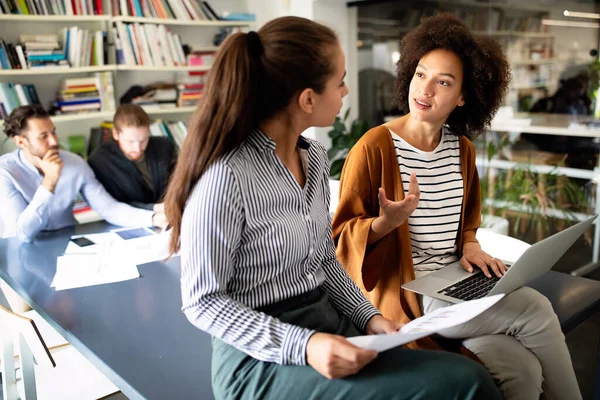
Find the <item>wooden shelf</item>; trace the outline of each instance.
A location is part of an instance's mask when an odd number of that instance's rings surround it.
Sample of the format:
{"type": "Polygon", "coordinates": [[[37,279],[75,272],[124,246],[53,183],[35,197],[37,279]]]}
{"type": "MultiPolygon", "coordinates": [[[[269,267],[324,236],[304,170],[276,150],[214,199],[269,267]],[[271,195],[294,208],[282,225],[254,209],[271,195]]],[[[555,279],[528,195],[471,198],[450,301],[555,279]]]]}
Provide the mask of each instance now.
{"type": "Polygon", "coordinates": [[[101,66],[78,67],[74,68],[68,67],[43,67],[24,69],[26,70],[20,69],[0,70],[0,76],[9,76],[32,75],[62,74],[68,74],[89,73],[96,72],[113,71],[116,69],[116,65],[105,65],[101,66]]]}
{"type": "Polygon", "coordinates": [[[79,22],[95,22],[108,21],[112,19],[112,17],[108,15],[101,15],[79,16],[57,15],[31,15],[9,14],[2,14],[0,17],[0,21],[24,21],[47,22],[70,22],[72,23],[76,21],[79,22]]]}
{"type": "Polygon", "coordinates": [[[193,106],[188,106],[190,107],[181,107],[171,108],[157,109],[145,110],[147,114],[152,115],[176,114],[187,113],[193,113],[197,107],[193,106]]]}
{"type": "Polygon", "coordinates": [[[116,70],[123,71],[145,71],[150,72],[163,71],[167,72],[190,71],[208,71],[212,66],[183,66],[167,67],[159,66],[161,67],[154,66],[132,65],[118,65],[116,70]]]}
{"type": "Polygon", "coordinates": [[[119,21],[123,22],[160,24],[171,25],[197,26],[218,27],[247,27],[253,25],[255,21],[222,21],[194,20],[189,21],[174,19],[135,17],[100,15],[79,16],[57,15],[32,15],[10,14],[0,14],[0,21],[23,21],[46,22],[98,22],[107,21],[114,22],[119,21]]]}
{"type": "Polygon", "coordinates": [[[219,27],[244,27],[251,26],[255,21],[219,21],[197,20],[188,20],[190,21],[174,19],[137,17],[125,16],[117,16],[110,18],[111,21],[115,21],[138,23],[149,23],[154,24],[175,25],[196,26],[219,27]]]}
{"type": "MultiPolygon", "coordinates": [[[[158,72],[162,71],[167,72],[202,72],[210,70],[211,66],[176,66],[172,67],[160,66],[126,65],[113,65],[97,66],[70,68],[63,67],[57,68],[47,67],[43,67],[23,70],[21,69],[0,70],[0,76],[38,75],[57,74],[71,74],[113,71],[117,70],[122,71],[137,71],[158,72]]],[[[212,51],[212,48],[207,47],[198,49],[198,51],[212,51]]]]}
{"type": "MultiPolygon", "coordinates": [[[[55,123],[60,123],[73,121],[90,120],[111,119],[114,115],[114,111],[103,111],[99,112],[95,112],[72,114],[51,116],[51,120],[55,123]]],[[[0,120],[0,126],[4,126],[4,120],[0,120]]]]}

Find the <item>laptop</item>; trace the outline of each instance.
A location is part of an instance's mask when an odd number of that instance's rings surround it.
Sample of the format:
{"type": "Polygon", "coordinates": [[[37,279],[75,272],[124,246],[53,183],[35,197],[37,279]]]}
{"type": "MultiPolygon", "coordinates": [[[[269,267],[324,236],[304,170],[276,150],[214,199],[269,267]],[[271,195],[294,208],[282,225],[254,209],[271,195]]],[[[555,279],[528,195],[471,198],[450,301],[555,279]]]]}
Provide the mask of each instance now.
{"type": "Polygon", "coordinates": [[[519,288],[549,271],[582,234],[591,226],[597,215],[591,217],[545,239],[529,247],[500,279],[492,274],[492,278],[487,278],[479,268],[474,267],[475,271],[471,273],[463,269],[459,262],[453,263],[441,269],[402,285],[404,289],[452,303],[457,303],[502,293],[507,294],[519,288]]]}

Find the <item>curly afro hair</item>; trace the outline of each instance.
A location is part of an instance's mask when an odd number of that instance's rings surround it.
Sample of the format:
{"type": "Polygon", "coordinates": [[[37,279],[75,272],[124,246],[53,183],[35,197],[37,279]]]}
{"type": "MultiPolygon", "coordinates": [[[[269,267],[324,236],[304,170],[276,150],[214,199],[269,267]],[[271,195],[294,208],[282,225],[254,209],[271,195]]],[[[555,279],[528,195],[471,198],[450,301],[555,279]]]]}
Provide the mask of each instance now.
{"type": "Polygon", "coordinates": [[[422,23],[403,38],[400,48],[401,56],[397,64],[397,75],[395,83],[395,104],[405,113],[409,113],[409,87],[419,61],[426,54],[435,49],[443,49],[455,53],[462,61],[464,74],[462,90],[465,105],[454,109],[446,121],[452,133],[457,136],[464,136],[473,139],[486,130],[508,91],[508,84],[511,76],[509,64],[498,42],[486,36],[475,36],[463,22],[451,13],[440,13],[434,16],[423,19],[422,23]]]}

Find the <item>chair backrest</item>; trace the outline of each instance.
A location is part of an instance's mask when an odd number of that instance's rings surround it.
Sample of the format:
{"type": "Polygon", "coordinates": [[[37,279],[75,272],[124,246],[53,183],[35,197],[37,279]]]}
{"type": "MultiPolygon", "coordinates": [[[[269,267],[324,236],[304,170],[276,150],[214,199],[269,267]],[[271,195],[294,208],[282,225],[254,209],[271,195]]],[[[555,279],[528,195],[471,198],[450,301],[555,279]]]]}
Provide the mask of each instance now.
{"type": "Polygon", "coordinates": [[[330,203],[329,210],[330,214],[334,214],[339,202],[339,192],[340,182],[337,180],[331,180],[330,178],[329,182],[330,192],[330,203]]]}
{"type": "Polygon", "coordinates": [[[19,391],[23,392],[20,397],[27,400],[36,399],[36,388],[35,383],[34,360],[37,365],[47,368],[54,368],[56,364],[49,351],[33,320],[14,313],[6,308],[0,306],[0,343],[2,347],[2,373],[3,377],[2,384],[4,400],[11,400],[19,398],[19,391]],[[18,381],[14,361],[14,343],[18,349],[20,369],[22,378],[18,381]]]}

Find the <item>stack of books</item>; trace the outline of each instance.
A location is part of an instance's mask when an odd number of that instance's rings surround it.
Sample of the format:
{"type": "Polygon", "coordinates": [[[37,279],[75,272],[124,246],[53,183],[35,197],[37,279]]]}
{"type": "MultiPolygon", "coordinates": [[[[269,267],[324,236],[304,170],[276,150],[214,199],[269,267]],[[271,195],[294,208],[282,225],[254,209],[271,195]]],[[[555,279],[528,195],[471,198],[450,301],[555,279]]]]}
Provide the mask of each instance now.
{"type": "Polygon", "coordinates": [[[69,67],[69,63],[66,59],[64,52],[61,48],[56,34],[26,34],[20,36],[20,45],[24,48],[27,61],[27,65],[23,66],[24,68],[53,67],[69,67]]]}
{"type": "Polygon", "coordinates": [[[153,18],[164,18],[177,19],[189,21],[194,20],[200,21],[205,20],[220,20],[221,18],[206,1],[194,0],[112,0],[112,5],[113,15],[129,16],[153,18]]]}
{"type": "Polygon", "coordinates": [[[147,24],[126,24],[119,21],[113,24],[113,32],[115,43],[118,64],[129,65],[158,66],[156,67],[165,66],[169,67],[187,65],[187,61],[184,52],[180,36],[172,33],[169,29],[163,25],[147,24]]]}
{"type": "Polygon", "coordinates": [[[90,135],[88,143],[87,152],[88,157],[98,148],[106,141],[112,137],[112,133],[113,125],[112,121],[103,121],[99,127],[92,127],[90,130],[90,135]]]}
{"type": "Polygon", "coordinates": [[[164,84],[153,87],[141,96],[135,97],[131,103],[141,106],[146,111],[173,108],[177,107],[178,94],[177,87],[173,84],[164,84]]]}
{"type": "Polygon", "coordinates": [[[12,0],[0,0],[0,14],[42,15],[66,15],[70,16],[77,15],[103,15],[103,0],[12,0]]]}
{"type": "Polygon", "coordinates": [[[3,120],[16,108],[24,105],[41,104],[36,90],[34,84],[15,84],[8,82],[0,82],[0,114],[3,120]]]}
{"type": "Polygon", "coordinates": [[[195,106],[201,97],[203,93],[204,88],[204,84],[200,83],[196,84],[179,84],[178,89],[177,106],[182,107],[195,106]]]}
{"type": "Polygon", "coordinates": [[[114,92],[112,85],[112,79],[109,72],[95,74],[89,77],[75,78],[68,78],[63,81],[52,111],[58,114],[64,114],[99,111],[110,111],[114,110],[114,99],[110,98],[114,92]]]}
{"type": "Polygon", "coordinates": [[[107,36],[105,31],[91,31],[86,29],[82,29],[76,26],[62,29],[60,34],[62,39],[64,56],[72,67],[98,66],[105,65],[108,59],[108,45],[107,36]]]}
{"type": "Polygon", "coordinates": [[[24,51],[22,46],[9,43],[0,38],[0,69],[22,69],[27,67],[24,51]]]}
{"type": "Polygon", "coordinates": [[[177,148],[181,148],[187,134],[187,127],[185,123],[181,121],[168,121],[166,122],[158,118],[150,127],[150,136],[167,137],[174,142],[177,148]]]}
{"type": "Polygon", "coordinates": [[[105,31],[91,31],[74,26],[62,29],[60,35],[61,41],[58,34],[25,34],[20,36],[19,44],[17,46],[0,39],[0,65],[2,69],[20,69],[54,67],[77,67],[105,65],[108,55],[108,44],[105,31]]]}

